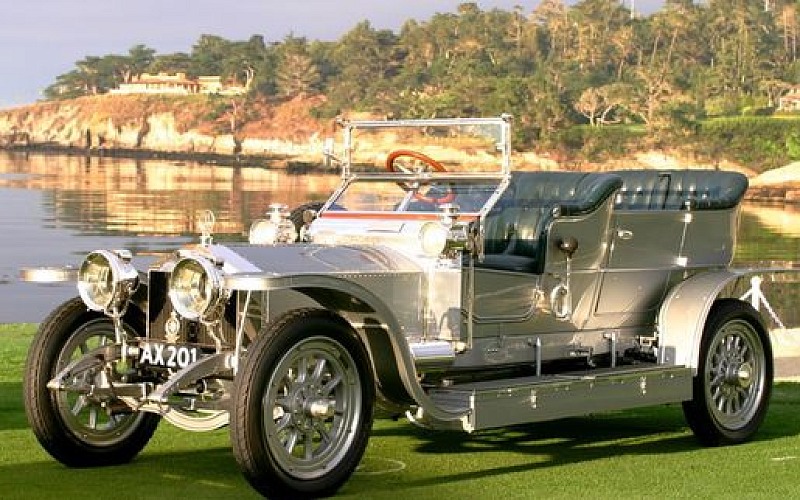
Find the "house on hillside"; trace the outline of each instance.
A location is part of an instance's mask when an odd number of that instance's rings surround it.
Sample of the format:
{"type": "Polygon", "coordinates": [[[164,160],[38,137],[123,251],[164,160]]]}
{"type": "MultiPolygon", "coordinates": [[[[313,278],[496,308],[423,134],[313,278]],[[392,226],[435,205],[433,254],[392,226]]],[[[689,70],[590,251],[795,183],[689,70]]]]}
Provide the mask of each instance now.
{"type": "Polygon", "coordinates": [[[120,84],[118,88],[111,89],[110,93],[126,95],[137,94],[180,95],[205,94],[232,95],[243,95],[248,91],[244,86],[224,83],[220,76],[203,76],[192,78],[181,72],[173,74],[161,72],[157,74],[143,73],[130,82],[120,84]]]}
{"type": "Polygon", "coordinates": [[[789,91],[778,99],[778,104],[777,111],[784,111],[795,112],[800,111],[800,85],[789,88],[789,91]]]}
{"type": "Polygon", "coordinates": [[[223,82],[220,76],[200,76],[196,79],[200,87],[199,92],[205,94],[232,95],[242,95],[246,93],[248,89],[244,86],[229,82],[223,82]]]}
{"type": "Polygon", "coordinates": [[[148,73],[143,73],[137,77],[135,77],[128,83],[121,83],[118,88],[109,91],[113,94],[159,94],[182,95],[196,94],[200,92],[200,88],[199,84],[196,80],[187,78],[186,73],[180,73],[170,74],[161,72],[155,75],[148,73]]]}

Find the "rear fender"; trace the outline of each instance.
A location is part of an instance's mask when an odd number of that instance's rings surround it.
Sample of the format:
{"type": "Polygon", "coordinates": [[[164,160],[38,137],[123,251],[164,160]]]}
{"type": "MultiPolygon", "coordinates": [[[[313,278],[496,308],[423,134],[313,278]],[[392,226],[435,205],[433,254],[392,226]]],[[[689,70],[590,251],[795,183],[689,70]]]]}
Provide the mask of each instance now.
{"type": "Polygon", "coordinates": [[[696,374],[699,361],[700,344],[707,319],[712,306],[718,299],[731,297],[727,292],[738,280],[746,279],[754,275],[763,274],[764,270],[735,270],[725,269],[698,274],[678,284],[672,289],[663,303],[658,315],[659,348],[658,359],[660,364],[692,367],[692,373],[696,374]]]}

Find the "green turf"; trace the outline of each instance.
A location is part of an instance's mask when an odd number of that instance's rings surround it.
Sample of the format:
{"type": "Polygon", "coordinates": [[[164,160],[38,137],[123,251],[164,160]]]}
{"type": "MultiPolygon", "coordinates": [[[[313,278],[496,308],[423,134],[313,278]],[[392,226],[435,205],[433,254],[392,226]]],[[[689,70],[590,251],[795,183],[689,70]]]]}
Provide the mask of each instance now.
{"type": "MultiPolygon", "coordinates": [[[[419,430],[405,421],[377,420],[362,467],[340,491],[340,498],[413,499],[643,498],[799,498],[800,490],[800,384],[778,383],[766,421],[755,441],[734,447],[702,448],[695,441],[684,423],[679,406],[658,407],[471,434],[419,430]]],[[[178,430],[164,422],[152,441],[132,464],[108,468],[75,470],[63,467],[43,452],[28,428],[22,405],[21,382],[25,353],[33,334],[33,327],[24,325],[0,325],[0,498],[117,499],[166,498],[256,498],[239,473],[230,449],[227,430],[196,434],[178,430]]]]}

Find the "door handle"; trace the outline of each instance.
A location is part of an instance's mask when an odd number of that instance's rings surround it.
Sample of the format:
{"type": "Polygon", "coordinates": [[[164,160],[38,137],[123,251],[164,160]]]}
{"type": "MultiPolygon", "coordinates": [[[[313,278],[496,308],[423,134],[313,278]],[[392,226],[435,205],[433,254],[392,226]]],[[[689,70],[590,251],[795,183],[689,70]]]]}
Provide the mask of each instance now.
{"type": "Polygon", "coordinates": [[[622,240],[630,240],[632,239],[634,235],[632,231],[624,229],[617,229],[617,237],[622,240]]]}

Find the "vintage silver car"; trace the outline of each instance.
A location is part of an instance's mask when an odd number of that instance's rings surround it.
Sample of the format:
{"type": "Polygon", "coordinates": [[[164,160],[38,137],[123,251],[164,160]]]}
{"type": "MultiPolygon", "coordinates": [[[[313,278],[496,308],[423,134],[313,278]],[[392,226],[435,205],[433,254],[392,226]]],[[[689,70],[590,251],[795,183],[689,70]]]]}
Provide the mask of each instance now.
{"type": "Polygon", "coordinates": [[[138,271],[128,251],[103,249],[90,253],[79,268],[78,297],[59,306],[42,324],[29,353],[24,386],[27,415],[36,437],[53,457],[71,467],[99,466],[128,462],[144,448],[162,418],[185,430],[206,431],[229,425],[235,458],[252,487],[269,497],[315,497],[333,494],[352,475],[366,450],[376,405],[430,429],[478,430],[648,405],[682,403],[689,425],[703,444],[739,443],[752,437],[765,417],[773,380],[772,350],[764,319],[743,296],[753,272],[731,270],[739,208],[748,184],[745,176],[734,172],[686,170],[637,170],[595,173],[542,171],[512,172],[511,117],[496,118],[342,122],[343,146],[326,154],[342,167],[341,185],[325,203],[290,211],[278,204],[251,227],[248,243],[220,245],[213,241],[213,215],[204,216],[200,241],[138,271]]]}

